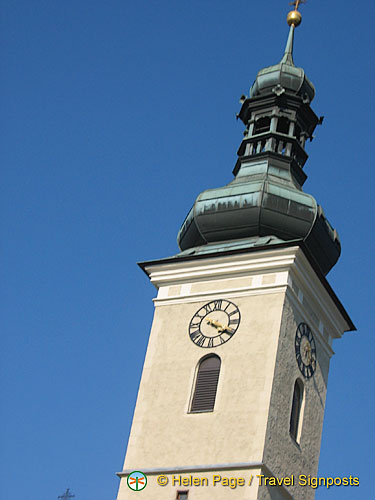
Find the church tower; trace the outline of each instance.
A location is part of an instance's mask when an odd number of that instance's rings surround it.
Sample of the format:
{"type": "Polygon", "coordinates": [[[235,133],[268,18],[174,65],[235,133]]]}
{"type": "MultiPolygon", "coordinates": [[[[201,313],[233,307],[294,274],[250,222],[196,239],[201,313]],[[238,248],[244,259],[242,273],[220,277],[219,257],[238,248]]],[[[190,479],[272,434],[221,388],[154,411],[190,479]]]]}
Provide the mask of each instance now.
{"type": "Polygon", "coordinates": [[[248,97],[244,96],[238,116],[246,127],[233,172],[234,178],[228,185],[204,191],[197,198],[178,234],[179,253],[175,256],[140,264],[157,290],[154,316],[123,471],[117,474],[121,477],[118,500],[137,498],[150,500],[313,499],[316,491],[307,484],[307,478],[317,473],[332,341],[355,327],[325,277],[340,257],[340,244],[338,235],[313,197],[301,190],[306,178],[303,168],[308,157],[304,145],[321,121],[310,107],[316,91],[302,68],[295,66],[293,60],[294,31],[302,20],[297,6],[288,16],[289,32],[284,55],[279,63],[259,71],[248,97]],[[132,471],[142,471],[148,481],[132,479],[138,491],[128,487],[132,471]]]}

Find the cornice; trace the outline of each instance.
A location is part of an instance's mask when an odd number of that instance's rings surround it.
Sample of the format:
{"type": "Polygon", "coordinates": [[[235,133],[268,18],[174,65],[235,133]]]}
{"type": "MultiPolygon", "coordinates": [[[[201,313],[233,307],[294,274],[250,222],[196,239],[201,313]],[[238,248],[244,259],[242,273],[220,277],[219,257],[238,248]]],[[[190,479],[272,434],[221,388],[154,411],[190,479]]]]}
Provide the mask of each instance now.
{"type": "Polygon", "coordinates": [[[159,291],[158,296],[154,300],[156,306],[178,303],[200,301],[213,296],[217,297],[221,296],[236,297],[249,295],[284,292],[290,288],[300,290],[299,294],[294,292],[301,305],[308,311],[315,311],[310,314],[321,333],[323,327],[315,317],[319,317],[326,330],[327,338],[340,338],[345,331],[355,330],[353,323],[339,300],[325,278],[317,270],[304,251],[303,245],[278,246],[255,251],[251,249],[246,252],[240,252],[236,251],[184,259],[175,258],[143,263],[142,267],[154,285],[159,291]],[[200,290],[192,292],[190,285],[210,281],[218,281],[218,287],[214,290],[200,290]],[[275,274],[275,281],[271,283],[262,282],[261,276],[275,274]],[[235,278],[251,278],[248,284],[235,284],[235,278]],[[180,285],[181,289],[176,293],[169,293],[168,287],[180,285]],[[223,287],[220,283],[228,279],[228,286],[223,287]],[[233,280],[233,287],[229,280],[233,280]]]}

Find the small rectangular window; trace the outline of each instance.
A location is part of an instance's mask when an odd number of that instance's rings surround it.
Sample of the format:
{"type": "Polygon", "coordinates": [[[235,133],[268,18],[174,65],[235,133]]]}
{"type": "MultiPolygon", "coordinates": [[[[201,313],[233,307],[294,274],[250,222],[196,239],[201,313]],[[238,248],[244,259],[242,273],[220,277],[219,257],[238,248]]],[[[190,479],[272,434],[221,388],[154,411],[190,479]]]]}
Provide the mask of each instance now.
{"type": "Polygon", "coordinates": [[[177,495],[176,499],[179,500],[188,500],[188,491],[179,491],[178,493],[177,491],[177,495]]]}

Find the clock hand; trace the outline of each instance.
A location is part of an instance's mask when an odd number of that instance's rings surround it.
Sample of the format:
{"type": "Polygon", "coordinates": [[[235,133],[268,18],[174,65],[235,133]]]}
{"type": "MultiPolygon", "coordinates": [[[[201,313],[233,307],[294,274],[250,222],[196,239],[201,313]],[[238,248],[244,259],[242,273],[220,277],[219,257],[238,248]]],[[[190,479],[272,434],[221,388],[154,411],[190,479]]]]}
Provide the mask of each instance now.
{"type": "Polygon", "coordinates": [[[217,329],[220,328],[222,328],[222,325],[217,321],[210,318],[207,318],[207,324],[211,325],[212,326],[217,329]]]}
{"type": "Polygon", "coordinates": [[[207,323],[217,329],[219,333],[228,332],[226,333],[231,334],[233,333],[233,329],[228,327],[230,326],[228,325],[224,327],[220,322],[209,318],[207,318],[207,323]]]}
{"type": "Polygon", "coordinates": [[[215,320],[208,318],[207,319],[207,324],[208,324],[212,326],[217,329],[219,333],[222,333],[227,327],[224,328],[221,324],[221,323],[215,320]]]}
{"type": "Polygon", "coordinates": [[[309,364],[310,364],[311,360],[311,349],[310,345],[306,345],[305,348],[305,355],[309,364]]]}

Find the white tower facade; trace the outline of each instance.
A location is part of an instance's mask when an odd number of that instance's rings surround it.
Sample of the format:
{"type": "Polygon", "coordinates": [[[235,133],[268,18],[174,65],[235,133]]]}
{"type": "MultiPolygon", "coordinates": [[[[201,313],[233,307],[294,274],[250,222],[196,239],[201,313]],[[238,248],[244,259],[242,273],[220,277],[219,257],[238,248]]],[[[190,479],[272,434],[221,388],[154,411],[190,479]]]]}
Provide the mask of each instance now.
{"type": "MultiPolygon", "coordinates": [[[[316,476],[319,454],[332,340],[353,327],[350,320],[326,280],[318,276],[299,246],[285,246],[281,248],[242,252],[234,251],[225,255],[178,261],[162,261],[145,264],[144,268],[159,291],[155,300],[155,312],[123,472],[119,473],[121,480],[118,500],[132,499],[135,494],[151,500],[175,499],[179,493],[187,493],[189,499],[243,499],[314,498],[315,490],[307,484],[308,475],[316,476]],[[223,309],[229,302],[239,308],[240,319],[237,329],[229,339],[215,347],[207,347],[210,338],[217,338],[217,328],[212,327],[212,337],[208,333],[203,347],[192,341],[190,325],[197,312],[210,303],[210,311],[202,321],[215,315],[215,301],[223,309]],[[198,411],[192,411],[192,401],[197,383],[197,374],[201,361],[212,355],[221,358],[214,405],[198,411]],[[301,323],[309,325],[316,349],[314,373],[306,378],[299,368],[296,341],[301,323]],[[135,492],[127,487],[127,476],[134,470],[140,470],[148,476],[148,484],[144,490],[135,492]],[[291,428],[295,383],[300,384],[301,392],[295,432],[291,428]],[[162,474],[169,482],[161,487],[156,480],[162,474]],[[284,479],[284,485],[274,486],[273,481],[265,478],[284,479]],[[229,478],[239,479],[238,487],[231,489],[229,478]]],[[[226,311],[231,312],[236,309],[231,305],[226,311]]]]}

